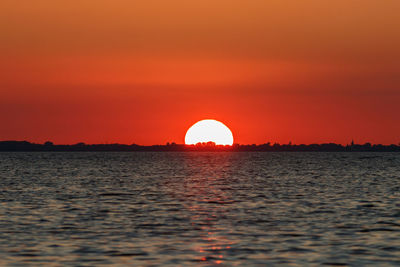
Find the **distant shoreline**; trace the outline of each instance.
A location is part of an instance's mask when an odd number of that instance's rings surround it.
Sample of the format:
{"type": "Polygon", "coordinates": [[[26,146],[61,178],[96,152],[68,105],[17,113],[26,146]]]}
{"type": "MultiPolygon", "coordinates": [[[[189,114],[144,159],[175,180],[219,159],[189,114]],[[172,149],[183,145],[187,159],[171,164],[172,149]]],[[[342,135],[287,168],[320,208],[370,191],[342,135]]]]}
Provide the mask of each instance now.
{"type": "Polygon", "coordinates": [[[235,144],[232,146],[226,146],[216,145],[211,142],[194,145],[174,144],[144,146],[133,144],[129,145],[123,144],[91,144],[79,143],[71,145],[56,145],[51,142],[47,142],[43,144],[32,143],[27,141],[0,141],[0,152],[38,152],[45,151],[58,152],[82,152],[86,151],[91,152],[133,152],[137,151],[150,152],[195,152],[199,151],[210,152],[293,152],[400,152],[400,145],[393,145],[372,144],[368,143],[364,144],[354,144],[344,145],[332,143],[314,144],[305,145],[269,143],[258,145],[247,145],[235,144]]]}

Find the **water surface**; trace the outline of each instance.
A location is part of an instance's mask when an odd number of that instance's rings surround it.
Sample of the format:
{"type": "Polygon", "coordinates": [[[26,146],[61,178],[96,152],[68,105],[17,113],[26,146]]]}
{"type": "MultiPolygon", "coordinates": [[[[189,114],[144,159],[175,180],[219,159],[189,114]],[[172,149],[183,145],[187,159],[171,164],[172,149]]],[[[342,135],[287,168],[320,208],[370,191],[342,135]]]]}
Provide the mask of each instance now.
{"type": "Polygon", "coordinates": [[[122,266],[217,266],[316,265],[400,265],[400,153],[236,153],[232,152],[210,153],[148,152],[106,153],[85,152],[79,153],[44,152],[20,153],[0,153],[0,266],[44,265],[49,266],[99,266],[103,265],[122,266]]]}

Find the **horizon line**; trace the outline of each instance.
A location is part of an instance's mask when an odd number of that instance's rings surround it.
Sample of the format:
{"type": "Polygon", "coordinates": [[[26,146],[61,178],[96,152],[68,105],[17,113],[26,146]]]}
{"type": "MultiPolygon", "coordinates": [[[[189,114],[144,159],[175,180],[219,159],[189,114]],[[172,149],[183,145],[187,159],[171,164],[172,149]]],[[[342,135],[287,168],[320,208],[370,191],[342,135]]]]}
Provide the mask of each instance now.
{"type": "Polygon", "coordinates": [[[210,146],[210,145],[223,147],[246,146],[257,146],[268,145],[272,146],[276,145],[295,146],[301,146],[320,145],[333,144],[342,146],[363,145],[368,145],[375,146],[379,145],[388,146],[394,145],[396,146],[400,146],[400,142],[396,144],[397,143],[375,143],[369,142],[361,143],[357,143],[353,140],[349,143],[344,144],[344,143],[329,142],[301,143],[294,143],[290,141],[288,143],[284,143],[274,142],[268,141],[264,143],[254,143],[248,144],[238,143],[234,143],[231,145],[225,145],[217,144],[211,141],[209,142],[200,142],[196,144],[190,144],[171,142],[167,142],[164,144],[156,144],[146,145],[135,143],[129,143],[131,144],[114,142],[96,143],[77,142],[71,143],[55,143],[52,141],[37,142],[25,140],[0,140],[0,143],[11,142],[23,142],[38,145],[42,145],[65,146],[88,145],[113,145],[136,146],[148,147],[157,146],[193,146],[206,145],[210,146]]]}

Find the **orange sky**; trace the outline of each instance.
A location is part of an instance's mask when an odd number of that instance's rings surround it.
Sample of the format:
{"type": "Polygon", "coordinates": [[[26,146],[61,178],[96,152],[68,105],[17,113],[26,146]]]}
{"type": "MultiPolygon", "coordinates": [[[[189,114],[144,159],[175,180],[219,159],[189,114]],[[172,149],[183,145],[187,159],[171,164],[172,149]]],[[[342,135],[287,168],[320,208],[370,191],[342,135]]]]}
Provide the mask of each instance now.
{"type": "Polygon", "coordinates": [[[222,121],[232,130],[237,143],[293,142],[298,143],[329,142],[349,143],[353,137],[356,142],[400,143],[400,15],[400,0],[340,0],[332,1],[310,0],[301,1],[231,0],[152,0],[140,1],[122,0],[104,1],[2,0],[0,6],[0,140],[26,140],[40,142],[50,140],[56,143],[112,143],[161,144],[174,141],[183,144],[185,131],[198,120],[210,118],[222,121]]]}

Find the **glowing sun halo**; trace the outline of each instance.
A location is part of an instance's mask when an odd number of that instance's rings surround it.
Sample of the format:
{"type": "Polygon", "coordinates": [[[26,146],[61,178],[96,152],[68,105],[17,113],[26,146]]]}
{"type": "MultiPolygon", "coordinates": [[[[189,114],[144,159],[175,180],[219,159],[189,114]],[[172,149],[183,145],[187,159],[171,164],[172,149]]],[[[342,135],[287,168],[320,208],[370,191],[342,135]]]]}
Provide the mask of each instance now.
{"type": "Polygon", "coordinates": [[[213,142],[218,145],[233,145],[233,136],[231,130],[221,122],[214,120],[206,119],[208,120],[203,120],[199,121],[190,127],[186,133],[185,138],[185,144],[189,145],[194,144],[206,142],[213,142]]]}

